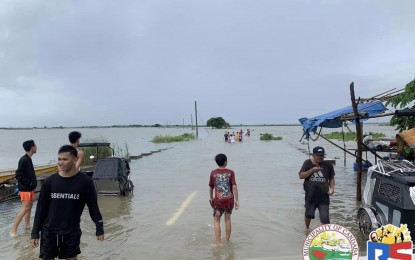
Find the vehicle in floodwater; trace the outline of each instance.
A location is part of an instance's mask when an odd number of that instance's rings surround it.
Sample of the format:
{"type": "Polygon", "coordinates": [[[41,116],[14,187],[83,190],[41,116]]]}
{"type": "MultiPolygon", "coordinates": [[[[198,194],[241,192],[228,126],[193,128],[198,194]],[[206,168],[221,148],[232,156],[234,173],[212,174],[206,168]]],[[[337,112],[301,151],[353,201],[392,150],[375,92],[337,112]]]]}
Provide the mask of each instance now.
{"type": "Polygon", "coordinates": [[[391,224],[398,227],[402,224],[407,224],[407,227],[411,234],[415,234],[415,165],[407,160],[379,160],[377,164],[368,168],[367,179],[363,196],[363,205],[358,211],[357,219],[360,231],[367,236],[372,232],[384,225],[391,224]]]}

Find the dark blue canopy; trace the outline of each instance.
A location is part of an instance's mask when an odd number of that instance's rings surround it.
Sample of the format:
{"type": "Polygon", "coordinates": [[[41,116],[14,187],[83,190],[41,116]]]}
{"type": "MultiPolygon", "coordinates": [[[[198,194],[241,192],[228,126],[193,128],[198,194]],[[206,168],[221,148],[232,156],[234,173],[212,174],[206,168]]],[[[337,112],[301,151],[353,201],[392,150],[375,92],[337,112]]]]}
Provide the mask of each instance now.
{"type": "MultiPolygon", "coordinates": [[[[309,139],[311,132],[316,133],[317,127],[337,128],[342,126],[343,120],[340,120],[340,117],[349,114],[353,113],[352,105],[344,108],[321,115],[312,118],[308,118],[304,117],[299,119],[303,127],[303,137],[305,136],[306,139],[309,139]]],[[[382,102],[378,101],[369,102],[358,104],[358,113],[367,113],[369,117],[383,113],[386,109],[382,102]]]]}

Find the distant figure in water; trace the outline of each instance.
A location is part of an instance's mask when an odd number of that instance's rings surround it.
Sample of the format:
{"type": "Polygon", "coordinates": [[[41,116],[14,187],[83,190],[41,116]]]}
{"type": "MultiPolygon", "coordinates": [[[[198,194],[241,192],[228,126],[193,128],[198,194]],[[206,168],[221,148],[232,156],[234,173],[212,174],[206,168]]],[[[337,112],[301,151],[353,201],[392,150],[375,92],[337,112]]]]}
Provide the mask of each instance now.
{"type": "Polygon", "coordinates": [[[224,141],[227,142],[228,142],[229,135],[228,132],[225,131],[224,137],[224,141]]]}
{"type": "Polygon", "coordinates": [[[250,136],[250,130],[248,128],[245,135],[247,136],[250,136]]]}
{"type": "Polygon", "coordinates": [[[212,171],[210,175],[209,187],[210,203],[213,209],[214,227],[216,242],[216,246],[222,246],[221,233],[220,220],[222,215],[225,214],[226,237],[226,241],[230,241],[231,231],[231,216],[233,208],[236,210],[239,208],[238,193],[237,185],[235,179],[235,172],[227,168],[227,158],[225,154],[219,154],[214,157],[218,167],[218,168],[212,171]],[[213,191],[215,191],[215,197],[213,197],[213,191]]]}
{"type": "Polygon", "coordinates": [[[235,137],[232,133],[230,136],[230,143],[235,143],[235,137]]]}
{"type": "Polygon", "coordinates": [[[311,219],[315,219],[315,211],[318,207],[321,224],[330,224],[329,213],[330,196],[334,193],[335,180],[334,179],[335,172],[332,164],[324,160],[325,155],[325,151],[323,147],[318,146],[313,149],[312,158],[305,160],[302,167],[299,172],[299,178],[304,179],[305,201],[305,223],[306,229],[309,229],[311,219]]]}

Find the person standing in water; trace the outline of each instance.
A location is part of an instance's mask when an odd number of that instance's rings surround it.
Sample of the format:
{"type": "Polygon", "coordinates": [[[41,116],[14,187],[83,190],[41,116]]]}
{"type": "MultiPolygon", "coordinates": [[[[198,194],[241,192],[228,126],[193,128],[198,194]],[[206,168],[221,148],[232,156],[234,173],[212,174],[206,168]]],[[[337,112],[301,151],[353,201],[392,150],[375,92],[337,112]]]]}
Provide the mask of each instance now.
{"type": "Polygon", "coordinates": [[[55,259],[56,257],[70,259],[77,259],[77,255],[81,253],[80,248],[80,240],[82,233],[80,226],[81,218],[85,205],[88,205],[89,214],[96,227],[96,236],[98,241],[104,241],[104,232],[102,216],[99,209],[97,201],[97,196],[93,181],[87,175],[80,173],[76,167],[77,157],[77,151],[72,145],[63,145],[58,152],[58,162],[59,172],[52,175],[46,179],[41,189],[37,205],[30,243],[34,248],[40,246],[40,254],[39,258],[46,259],[55,259]]]}
{"type": "Polygon", "coordinates": [[[83,161],[84,153],[78,146],[80,143],[81,133],[77,131],[72,131],[74,132],[69,133],[68,137],[71,144],[71,146],[72,146],[77,150],[78,156],[76,164],[76,169],[79,171],[83,161]]]}
{"type": "Polygon", "coordinates": [[[334,178],[335,174],[333,165],[326,161],[324,161],[325,151],[323,147],[318,146],[313,149],[312,158],[305,160],[302,167],[299,172],[299,178],[304,179],[305,201],[305,223],[306,229],[309,229],[311,220],[315,218],[315,209],[319,209],[320,220],[321,224],[330,224],[329,213],[329,208],[330,200],[329,196],[333,195],[334,191],[335,182],[334,178]]]}
{"type": "Polygon", "coordinates": [[[216,242],[216,246],[222,246],[221,233],[220,220],[222,215],[225,214],[226,237],[226,241],[230,241],[231,231],[231,214],[234,207],[236,211],[239,208],[238,191],[235,179],[235,174],[232,170],[227,168],[227,158],[225,154],[219,154],[214,157],[218,167],[218,168],[212,171],[210,175],[209,187],[210,203],[213,209],[214,226],[216,242]],[[215,191],[215,197],[213,197],[213,191],[215,191]]]}
{"type": "Polygon", "coordinates": [[[227,142],[228,142],[228,140],[229,136],[227,132],[225,131],[224,137],[224,141],[227,142]]]}
{"type": "Polygon", "coordinates": [[[23,143],[23,147],[26,152],[19,160],[18,167],[15,174],[18,184],[19,194],[22,204],[22,208],[17,215],[14,223],[11,230],[10,235],[12,236],[16,236],[18,227],[22,219],[25,217],[25,227],[26,229],[30,228],[30,224],[31,210],[35,196],[34,191],[37,186],[37,181],[33,164],[31,157],[37,152],[37,146],[33,140],[28,140],[23,143]]]}

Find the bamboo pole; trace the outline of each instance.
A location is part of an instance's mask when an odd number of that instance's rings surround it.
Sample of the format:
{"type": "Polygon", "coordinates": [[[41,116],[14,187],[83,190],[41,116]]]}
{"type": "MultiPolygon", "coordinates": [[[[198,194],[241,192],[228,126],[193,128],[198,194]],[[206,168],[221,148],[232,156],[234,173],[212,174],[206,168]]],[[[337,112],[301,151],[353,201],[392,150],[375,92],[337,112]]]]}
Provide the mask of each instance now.
{"type": "MultiPolygon", "coordinates": [[[[355,157],[356,158],[357,158],[356,154],[353,153],[345,149],[344,149],[340,146],[330,140],[326,138],[322,135],[317,134],[320,136],[318,137],[320,137],[327,141],[328,142],[342,150],[347,153],[355,157]]],[[[362,158],[361,159],[362,161],[366,163],[369,163],[369,161],[362,158]]]]}

